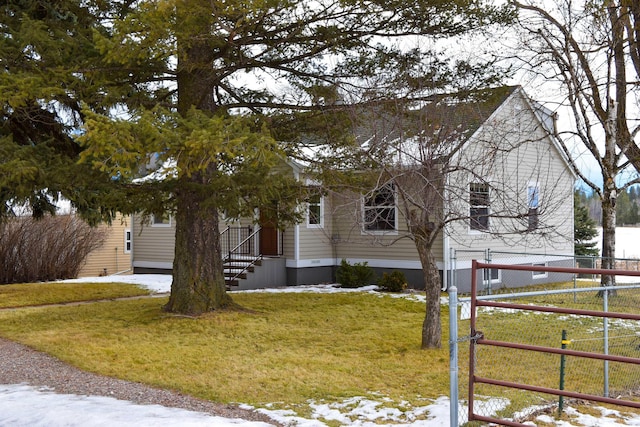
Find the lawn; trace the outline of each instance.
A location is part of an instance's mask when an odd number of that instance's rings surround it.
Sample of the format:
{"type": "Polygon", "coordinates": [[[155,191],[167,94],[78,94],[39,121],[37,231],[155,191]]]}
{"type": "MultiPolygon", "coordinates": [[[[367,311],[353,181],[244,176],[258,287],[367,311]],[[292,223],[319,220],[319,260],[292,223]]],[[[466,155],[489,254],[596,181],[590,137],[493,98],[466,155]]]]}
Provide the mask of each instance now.
{"type": "Polygon", "coordinates": [[[27,306],[85,301],[91,300],[106,299],[143,295],[149,295],[149,291],[135,285],[118,283],[74,283],[53,282],[49,283],[38,283],[22,284],[0,285],[0,308],[22,307],[27,306]]]}
{"type": "Polygon", "coordinates": [[[239,402],[261,405],[274,402],[302,403],[310,399],[334,399],[379,393],[396,401],[405,400],[416,402],[421,396],[435,397],[448,394],[448,347],[435,351],[422,351],[419,347],[424,305],[414,301],[364,293],[334,294],[239,293],[232,297],[246,310],[214,313],[196,319],[170,315],[161,310],[166,298],[107,302],[69,307],[32,308],[0,313],[1,335],[48,353],[86,370],[182,391],[202,398],[223,402],[239,402]]]}
{"type": "MultiPolygon", "coordinates": [[[[243,310],[218,312],[195,318],[172,315],[161,311],[167,297],[110,301],[74,306],[36,307],[0,311],[0,335],[53,355],[85,370],[175,390],[213,401],[229,403],[246,403],[261,407],[293,409],[302,416],[310,416],[309,401],[338,402],[356,396],[369,396],[397,408],[408,402],[408,406],[423,406],[435,398],[449,395],[448,306],[442,305],[443,349],[426,351],[420,349],[420,334],[424,313],[424,303],[383,293],[356,292],[352,293],[234,293],[233,297],[243,310]]],[[[577,318],[497,311],[482,314],[480,324],[483,331],[504,339],[533,340],[540,344],[554,346],[559,343],[560,329],[568,327],[574,337],[592,335],[599,325],[577,318]]],[[[513,353],[484,347],[478,355],[480,375],[556,387],[558,379],[558,357],[532,353],[513,353]]],[[[58,295],[52,301],[88,299],[88,295],[104,298],[108,295],[138,294],[146,292],[120,284],[94,285],[74,284],[70,290],[53,283],[51,291],[44,285],[20,285],[16,298],[24,305],[34,305],[41,293],[58,295]],[[86,291],[85,299],[76,296],[86,291]]],[[[485,388],[484,395],[508,398],[511,403],[503,414],[508,415],[525,407],[555,400],[506,389],[493,390],[485,388]]],[[[598,386],[601,366],[567,366],[567,384],[580,388],[598,386]]],[[[465,397],[468,344],[460,345],[461,398],[465,397]]],[[[575,302],[542,295],[537,300],[519,301],[569,306],[575,302]]],[[[632,385],[636,377],[612,371],[612,378],[622,386],[632,385]]],[[[468,322],[460,321],[460,337],[468,336],[468,322]]],[[[635,295],[623,298],[636,307],[635,295]]],[[[594,303],[583,299],[578,305],[594,303]]]]}

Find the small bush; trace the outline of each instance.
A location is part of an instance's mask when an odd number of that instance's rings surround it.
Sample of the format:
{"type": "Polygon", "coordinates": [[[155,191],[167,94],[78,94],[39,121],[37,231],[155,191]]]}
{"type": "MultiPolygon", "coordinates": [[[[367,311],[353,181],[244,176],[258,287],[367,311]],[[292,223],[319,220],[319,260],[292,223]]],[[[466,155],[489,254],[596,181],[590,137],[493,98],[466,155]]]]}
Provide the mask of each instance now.
{"type": "Polygon", "coordinates": [[[79,218],[73,215],[62,215],[54,217],[48,216],[38,220],[27,217],[14,218],[0,224],[0,259],[3,263],[4,268],[0,270],[0,284],[21,283],[27,283],[72,278],[76,277],[85,260],[89,253],[103,244],[105,237],[105,232],[99,229],[91,227],[79,218]]]}
{"type": "Polygon", "coordinates": [[[401,292],[407,288],[407,284],[405,276],[400,270],[395,270],[391,273],[383,273],[382,278],[379,280],[378,285],[382,290],[390,292],[401,292]]]}
{"type": "Polygon", "coordinates": [[[369,267],[367,262],[361,263],[350,264],[344,259],[343,259],[340,266],[337,270],[336,276],[338,283],[340,283],[341,287],[348,288],[355,288],[369,285],[374,276],[373,270],[369,267]]]}

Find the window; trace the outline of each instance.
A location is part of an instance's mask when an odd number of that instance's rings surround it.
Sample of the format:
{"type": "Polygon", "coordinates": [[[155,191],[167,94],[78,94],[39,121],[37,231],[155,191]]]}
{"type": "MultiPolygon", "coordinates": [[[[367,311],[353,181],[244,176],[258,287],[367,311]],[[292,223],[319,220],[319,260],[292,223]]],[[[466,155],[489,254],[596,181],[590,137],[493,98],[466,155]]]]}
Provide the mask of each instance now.
{"type": "Polygon", "coordinates": [[[307,228],[323,228],[323,199],[320,194],[310,196],[307,202],[307,228]]]}
{"type": "Polygon", "coordinates": [[[172,216],[167,213],[162,213],[160,214],[156,214],[152,215],[151,222],[151,226],[154,227],[167,227],[171,226],[171,217],[172,216]]]}
{"type": "Polygon", "coordinates": [[[484,269],[483,278],[483,282],[484,284],[495,283],[499,283],[501,279],[500,278],[500,270],[496,269],[484,269]]]}
{"type": "Polygon", "coordinates": [[[393,184],[387,184],[380,188],[375,190],[364,199],[364,231],[394,231],[397,229],[396,224],[396,215],[395,190],[393,184]]]}
{"type": "Polygon", "coordinates": [[[132,235],[131,230],[126,229],[124,232],[124,253],[130,253],[132,248],[132,235]]]}
{"type": "Polygon", "coordinates": [[[538,228],[539,224],[539,188],[537,184],[530,184],[527,188],[528,210],[528,230],[532,231],[538,228]]]}
{"type": "Polygon", "coordinates": [[[470,229],[473,230],[485,231],[489,230],[489,208],[490,204],[489,191],[489,186],[485,183],[471,183],[469,189],[469,198],[470,210],[469,214],[470,218],[470,229]]]}
{"type": "MultiPolygon", "coordinates": [[[[543,278],[547,278],[548,276],[548,272],[542,271],[533,271],[532,274],[532,278],[537,279],[543,278]]],[[[542,267],[546,267],[548,263],[534,263],[533,266],[542,267]]]]}

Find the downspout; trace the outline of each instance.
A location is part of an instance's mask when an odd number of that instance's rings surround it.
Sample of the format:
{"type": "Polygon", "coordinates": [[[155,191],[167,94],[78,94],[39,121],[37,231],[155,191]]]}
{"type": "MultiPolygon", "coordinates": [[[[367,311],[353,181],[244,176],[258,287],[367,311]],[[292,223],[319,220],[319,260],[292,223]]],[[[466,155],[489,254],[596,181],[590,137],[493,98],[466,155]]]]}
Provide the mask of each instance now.
{"type": "MultiPolygon", "coordinates": [[[[441,291],[446,291],[448,287],[449,283],[449,275],[451,266],[450,259],[450,242],[448,230],[449,225],[445,223],[442,228],[443,238],[443,279],[441,291]]],[[[445,211],[446,207],[444,205],[446,202],[448,194],[449,179],[450,178],[448,173],[445,178],[445,184],[443,190],[443,199],[442,214],[444,219],[446,215],[445,211]]]]}
{"type": "Polygon", "coordinates": [[[450,242],[448,233],[446,232],[447,226],[446,224],[442,229],[443,235],[443,281],[441,290],[445,292],[448,288],[450,269],[451,268],[450,261],[450,242]]]}
{"type": "MultiPolygon", "coordinates": [[[[294,226],[293,246],[294,245],[293,251],[294,263],[296,271],[296,276],[295,284],[298,285],[297,273],[298,265],[300,257],[300,224],[297,222],[294,226]]],[[[294,177],[297,182],[300,179],[299,172],[294,170],[294,177]]],[[[285,264],[285,274],[287,277],[286,270],[288,269],[285,264]]],[[[298,205],[298,210],[300,207],[298,205]]]]}

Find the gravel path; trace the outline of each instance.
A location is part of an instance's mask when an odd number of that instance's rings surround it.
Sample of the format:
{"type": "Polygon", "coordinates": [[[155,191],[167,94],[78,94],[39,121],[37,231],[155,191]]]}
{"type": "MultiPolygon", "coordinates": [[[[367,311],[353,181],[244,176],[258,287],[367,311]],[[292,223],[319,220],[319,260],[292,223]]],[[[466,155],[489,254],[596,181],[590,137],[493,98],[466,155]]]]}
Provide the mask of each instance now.
{"type": "Polygon", "coordinates": [[[155,388],[142,384],[117,379],[86,372],[76,368],[44,353],[39,352],[17,343],[0,338],[0,384],[26,384],[37,387],[44,386],[52,389],[58,393],[99,396],[105,396],[133,402],[137,404],[156,404],[164,406],[180,408],[228,418],[239,418],[250,421],[262,421],[275,425],[279,424],[263,414],[229,405],[220,404],[195,398],[177,392],[155,388]]]}

